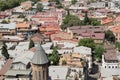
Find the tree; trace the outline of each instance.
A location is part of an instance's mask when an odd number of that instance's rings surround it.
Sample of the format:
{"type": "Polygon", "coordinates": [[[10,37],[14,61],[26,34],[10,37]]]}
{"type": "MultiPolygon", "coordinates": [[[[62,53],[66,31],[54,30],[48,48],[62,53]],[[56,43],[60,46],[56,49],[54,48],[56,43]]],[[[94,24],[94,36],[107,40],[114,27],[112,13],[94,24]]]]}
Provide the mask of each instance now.
{"type": "Polygon", "coordinates": [[[115,36],[112,31],[108,30],[105,32],[105,39],[111,42],[115,42],[115,36]]]}
{"type": "Polygon", "coordinates": [[[61,4],[59,0],[50,0],[50,2],[54,2],[58,5],[59,4],[61,4]]]}
{"type": "Polygon", "coordinates": [[[86,11],[85,16],[83,23],[84,21],[84,25],[90,25],[90,23],[91,23],[89,18],[88,17],[87,13],[86,11]]]}
{"type": "Polygon", "coordinates": [[[27,22],[29,20],[27,18],[23,18],[25,19],[23,20],[27,22]]]}
{"type": "Polygon", "coordinates": [[[92,18],[90,18],[90,22],[92,23],[89,23],[93,26],[100,26],[101,24],[101,22],[96,19],[92,18]]]}
{"type": "Polygon", "coordinates": [[[3,40],[3,45],[6,49],[7,47],[7,46],[5,42],[3,40]]]}
{"type": "Polygon", "coordinates": [[[4,20],[0,23],[4,24],[8,24],[9,23],[5,20],[4,20]]]}
{"type": "Polygon", "coordinates": [[[63,21],[63,23],[62,28],[65,29],[68,27],[75,26],[83,25],[82,24],[82,23],[78,17],[74,15],[68,14],[63,21]]]}
{"type": "Polygon", "coordinates": [[[103,46],[101,45],[97,45],[94,51],[94,56],[96,60],[97,58],[100,62],[102,58],[102,54],[103,54],[105,50],[103,46]]]}
{"type": "Polygon", "coordinates": [[[40,12],[43,10],[43,5],[40,3],[38,3],[37,6],[37,11],[40,12]]]}
{"type": "Polygon", "coordinates": [[[77,0],[72,0],[71,2],[72,4],[76,4],[77,0]]]}
{"type": "Polygon", "coordinates": [[[7,49],[7,48],[3,42],[2,50],[1,54],[7,59],[9,59],[9,55],[7,49]]]}
{"type": "Polygon", "coordinates": [[[120,42],[116,42],[115,45],[118,50],[119,52],[120,50],[120,42]]]}
{"type": "Polygon", "coordinates": [[[59,4],[56,6],[58,9],[63,8],[63,5],[61,4],[59,4]]]}
{"type": "Polygon", "coordinates": [[[80,42],[79,40],[78,46],[85,46],[91,48],[93,51],[95,48],[95,44],[93,39],[89,38],[82,38],[84,39],[80,39],[80,42]]]}
{"type": "Polygon", "coordinates": [[[33,40],[31,39],[30,38],[29,49],[35,46],[33,40]]]}
{"type": "Polygon", "coordinates": [[[23,14],[21,14],[17,17],[20,18],[24,18],[27,17],[23,14]]]}
{"type": "Polygon", "coordinates": [[[60,56],[57,50],[57,48],[56,46],[53,50],[52,54],[49,56],[49,59],[52,63],[52,65],[58,65],[59,63],[60,56]]]}

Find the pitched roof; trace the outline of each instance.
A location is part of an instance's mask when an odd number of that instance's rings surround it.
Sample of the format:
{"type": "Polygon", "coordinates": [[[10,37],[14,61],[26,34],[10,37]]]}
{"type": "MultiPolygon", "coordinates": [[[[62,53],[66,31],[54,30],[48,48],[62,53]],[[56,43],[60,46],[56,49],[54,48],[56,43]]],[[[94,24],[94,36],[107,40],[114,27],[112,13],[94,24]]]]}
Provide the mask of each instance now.
{"type": "Polygon", "coordinates": [[[69,40],[73,38],[73,36],[71,36],[71,33],[63,32],[59,32],[55,34],[52,34],[51,36],[51,40],[60,40],[64,39],[65,40],[69,40]]]}
{"type": "Polygon", "coordinates": [[[40,65],[45,64],[49,62],[47,57],[45,53],[45,52],[39,42],[37,45],[37,46],[36,50],[31,62],[34,64],[40,65]]]}
{"type": "Polygon", "coordinates": [[[115,26],[109,30],[113,31],[115,33],[120,33],[120,27],[119,26],[115,26]]]}
{"type": "Polygon", "coordinates": [[[0,29],[7,29],[5,28],[10,29],[15,29],[16,28],[16,24],[14,23],[11,23],[7,24],[0,24],[0,29]]]}
{"type": "Polygon", "coordinates": [[[16,24],[16,28],[27,28],[25,27],[29,28],[30,26],[30,24],[26,22],[22,22],[24,23],[18,23],[16,24]]]}
{"type": "Polygon", "coordinates": [[[115,20],[111,17],[106,17],[108,18],[104,18],[101,20],[101,24],[106,24],[111,23],[115,20]]]}

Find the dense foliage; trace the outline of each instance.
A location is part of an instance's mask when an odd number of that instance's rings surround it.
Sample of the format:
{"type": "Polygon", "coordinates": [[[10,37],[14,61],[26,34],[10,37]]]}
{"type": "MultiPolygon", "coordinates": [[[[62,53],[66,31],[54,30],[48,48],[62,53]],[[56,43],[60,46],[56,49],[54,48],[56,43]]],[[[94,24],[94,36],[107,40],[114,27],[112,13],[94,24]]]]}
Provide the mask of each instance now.
{"type": "Polygon", "coordinates": [[[87,13],[85,13],[85,17],[84,20],[80,20],[78,16],[72,15],[70,13],[68,9],[67,10],[67,14],[64,20],[63,19],[63,23],[62,28],[65,29],[68,27],[75,26],[89,25],[96,26],[100,26],[101,24],[101,22],[96,19],[90,18],[87,16],[87,13]]]}
{"type": "MultiPolygon", "coordinates": [[[[21,2],[27,1],[29,0],[0,0],[0,11],[2,11],[13,8],[19,6],[21,2]]],[[[30,0],[28,1],[33,1],[35,3],[39,0],[30,0]]]]}
{"type": "Polygon", "coordinates": [[[30,38],[29,49],[35,46],[33,40],[31,39],[30,38]]]}
{"type": "Polygon", "coordinates": [[[118,50],[119,52],[120,50],[120,42],[116,42],[115,45],[118,50]]]}
{"type": "Polygon", "coordinates": [[[59,48],[55,47],[54,46],[53,51],[51,55],[48,56],[50,57],[48,57],[52,65],[58,65],[59,63],[60,56],[57,50],[59,48]]]}
{"type": "Polygon", "coordinates": [[[78,26],[82,24],[82,23],[78,17],[74,15],[68,14],[70,15],[67,15],[63,21],[62,29],[63,28],[64,29],[68,27],[74,26],[78,26]]]}
{"type": "Polygon", "coordinates": [[[84,25],[89,25],[96,26],[101,25],[101,22],[96,19],[92,18],[89,18],[87,14],[88,13],[85,13],[85,17],[83,21],[84,25]]]}
{"type": "Polygon", "coordinates": [[[8,24],[10,22],[5,20],[4,20],[0,23],[4,24],[8,24]]]}
{"type": "Polygon", "coordinates": [[[84,39],[80,39],[80,42],[79,40],[78,46],[85,46],[91,48],[93,51],[95,48],[95,44],[93,39],[89,38],[82,38],[84,39]]]}
{"type": "Polygon", "coordinates": [[[59,8],[63,8],[63,6],[60,1],[61,0],[50,0],[50,2],[55,2],[56,3],[56,7],[59,8]]]}
{"type": "Polygon", "coordinates": [[[43,6],[41,3],[38,3],[37,6],[37,11],[40,12],[42,11],[44,7],[43,6]]]}
{"type": "Polygon", "coordinates": [[[88,25],[91,24],[90,19],[88,17],[87,13],[85,13],[85,17],[83,23],[84,21],[84,25],[88,25]]]}
{"type": "Polygon", "coordinates": [[[1,0],[0,3],[0,11],[3,11],[7,9],[11,9],[12,8],[20,5],[20,2],[23,0],[1,0]]]}
{"type": "Polygon", "coordinates": [[[102,59],[102,54],[103,54],[105,50],[103,46],[102,45],[98,45],[95,47],[94,54],[95,59],[98,59],[96,60],[101,61],[102,59]]]}
{"type": "Polygon", "coordinates": [[[74,4],[78,1],[76,0],[72,0],[71,3],[74,4]]]}
{"type": "Polygon", "coordinates": [[[2,50],[1,54],[7,59],[9,59],[9,55],[7,49],[7,44],[6,46],[5,42],[3,42],[2,50]]]}
{"type": "Polygon", "coordinates": [[[111,42],[115,42],[115,37],[112,31],[109,30],[105,32],[105,39],[111,42]]]}

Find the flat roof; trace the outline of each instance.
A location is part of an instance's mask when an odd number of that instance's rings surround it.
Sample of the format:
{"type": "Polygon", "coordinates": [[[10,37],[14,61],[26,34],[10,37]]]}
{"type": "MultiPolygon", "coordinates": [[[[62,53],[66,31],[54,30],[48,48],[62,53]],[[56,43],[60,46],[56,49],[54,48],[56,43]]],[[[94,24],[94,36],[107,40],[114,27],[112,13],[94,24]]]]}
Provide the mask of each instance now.
{"type": "Polygon", "coordinates": [[[8,70],[5,75],[7,76],[11,76],[22,75],[29,75],[31,71],[32,70],[8,70]]]}
{"type": "Polygon", "coordinates": [[[51,78],[51,80],[59,79],[62,80],[66,80],[67,74],[68,74],[69,66],[50,66],[49,69],[49,75],[51,78]]]}

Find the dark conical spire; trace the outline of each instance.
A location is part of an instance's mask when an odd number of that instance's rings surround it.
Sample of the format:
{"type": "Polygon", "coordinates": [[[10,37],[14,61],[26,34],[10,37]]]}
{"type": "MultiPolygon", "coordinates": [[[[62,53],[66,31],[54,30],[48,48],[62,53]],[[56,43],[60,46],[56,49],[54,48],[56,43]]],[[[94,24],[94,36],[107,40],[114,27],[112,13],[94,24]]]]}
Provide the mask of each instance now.
{"type": "Polygon", "coordinates": [[[37,45],[37,46],[36,50],[31,62],[34,64],[40,65],[48,63],[49,61],[45,53],[45,52],[39,42],[37,45]]]}

